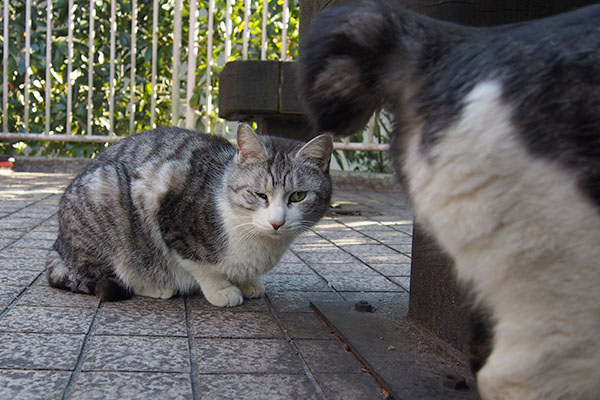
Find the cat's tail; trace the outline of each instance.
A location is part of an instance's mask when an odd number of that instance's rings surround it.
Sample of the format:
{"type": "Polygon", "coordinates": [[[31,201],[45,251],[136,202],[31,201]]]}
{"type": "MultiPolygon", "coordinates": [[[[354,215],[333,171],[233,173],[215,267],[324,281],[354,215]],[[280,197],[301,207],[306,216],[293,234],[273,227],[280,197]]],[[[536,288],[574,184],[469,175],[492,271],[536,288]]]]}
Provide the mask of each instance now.
{"type": "Polygon", "coordinates": [[[114,301],[125,300],[133,296],[133,291],[127,288],[117,279],[113,277],[105,277],[98,280],[84,280],[79,278],[64,262],[59,253],[55,250],[51,250],[48,255],[46,264],[47,274],[47,279],[50,286],[79,293],[92,294],[96,294],[102,301],[114,301]]]}
{"type": "Polygon", "coordinates": [[[309,35],[302,41],[300,49],[300,89],[305,108],[316,130],[346,136],[356,133],[365,125],[373,113],[384,104],[398,101],[407,84],[418,84],[415,67],[426,44],[432,36],[445,36],[445,31],[460,29],[455,25],[441,22],[406,10],[389,1],[372,1],[331,9],[320,14],[312,21],[309,35]]]}

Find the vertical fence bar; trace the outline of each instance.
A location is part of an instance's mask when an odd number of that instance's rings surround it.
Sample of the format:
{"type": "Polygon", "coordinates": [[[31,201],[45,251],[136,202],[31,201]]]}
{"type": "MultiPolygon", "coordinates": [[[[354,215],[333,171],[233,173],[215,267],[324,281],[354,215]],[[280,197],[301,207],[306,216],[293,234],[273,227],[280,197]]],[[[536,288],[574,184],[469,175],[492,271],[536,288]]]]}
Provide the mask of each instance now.
{"type": "Polygon", "coordinates": [[[194,129],[195,125],[195,118],[194,111],[191,105],[191,100],[193,96],[195,85],[195,75],[197,54],[197,36],[196,32],[197,18],[197,2],[193,0],[190,3],[189,25],[188,48],[188,62],[186,94],[186,110],[185,127],[188,129],[194,129]]]}
{"type": "Polygon", "coordinates": [[[243,47],[242,56],[243,60],[248,60],[248,54],[249,32],[249,27],[250,5],[250,0],[244,0],[244,14],[243,39],[243,47]]]}
{"type": "Polygon", "coordinates": [[[288,0],[283,0],[282,19],[283,26],[282,28],[281,51],[281,58],[280,56],[281,61],[287,61],[287,34],[289,19],[289,13],[288,0]]]}
{"type": "Polygon", "coordinates": [[[175,0],[174,13],[174,27],[173,50],[173,61],[172,86],[171,90],[172,98],[171,102],[172,110],[172,125],[174,126],[178,125],[179,115],[180,75],[180,61],[181,31],[182,17],[181,12],[182,0],[175,0]]]}
{"type": "Polygon", "coordinates": [[[131,33],[131,37],[130,76],[131,83],[130,92],[129,117],[129,135],[135,133],[135,112],[136,108],[135,104],[136,72],[136,44],[137,22],[137,0],[132,0],[132,10],[131,33]]]}
{"type": "Polygon", "coordinates": [[[231,44],[232,24],[231,13],[232,3],[231,5],[232,0],[226,0],[225,24],[226,29],[225,30],[225,39],[224,50],[225,62],[228,62],[231,55],[231,44]]]}
{"type": "Polygon", "coordinates": [[[9,46],[8,48],[9,40],[9,33],[8,29],[9,23],[9,19],[8,6],[9,0],[4,0],[3,9],[3,84],[3,98],[2,102],[3,114],[3,132],[8,132],[8,56],[9,46]]]}
{"type": "Polygon", "coordinates": [[[114,85],[115,67],[115,60],[116,48],[115,50],[116,42],[116,38],[115,37],[117,25],[116,18],[116,0],[111,0],[110,33],[110,39],[109,82],[109,135],[111,136],[115,135],[114,128],[114,95],[115,89],[114,85]]]}
{"type": "Polygon", "coordinates": [[[74,21],[73,14],[74,2],[73,0],[69,0],[68,5],[68,11],[67,22],[68,26],[67,53],[67,95],[66,118],[66,134],[72,134],[72,126],[71,128],[72,120],[72,70],[73,48],[73,27],[74,21]]]}
{"type": "Polygon", "coordinates": [[[267,40],[266,34],[267,32],[268,6],[268,0],[263,0],[262,20],[261,39],[261,60],[266,60],[267,40]]]}
{"type": "Polygon", "coordinates": [[[29,90],[30,68],[31,34],[31,0],[26,0],[25,21],[25,64],[24,87],[24,132],[27,133],[29,132],[29,116],[30,106],[29,97],[30,99],[29,90]]]}
{"type": "Polygon", "coordinates": [[[93,70],[95,54],[94,44],[95,34],[94,28],[95,16],[95,0],[90,0],[89,7],[89,29],[88,52],[88,88],[87,111],[87,135],[93,135],[93,70]]]}
{"type": "Polygon", "coordinates": [[[46,54],[45,77],[45,134],[50,134],[50,123],[51,99],[50,94],[51,82],[52,52],[51,53],[52,35],[52,0],[46,0],[46,54]]]}
{"type": "Polygon", "coordinates": [[[207,44],[207,55],[206,78],[206,85],[205,92],[206,102],[205,131],[209,134],[211,131],[210,116],[212,112],[212,96],[211,92],[212,88],[211,80],[212,74],[212,61],[213,41],[214,5],[216,0],[208,0],[208,21],[207,44]]]}
{"type": "Polygon", "coordinates": [[[152,129],[156,127],[155,117],[156,111],[157,84],[156,86],[157,71],[158,37],[158,17],[159,7],[158,0],[153,0],[153,16],[152,39],[152,53],[151,84],[152,88],[151,105],[151,114],[150,123],[152,129]]]}

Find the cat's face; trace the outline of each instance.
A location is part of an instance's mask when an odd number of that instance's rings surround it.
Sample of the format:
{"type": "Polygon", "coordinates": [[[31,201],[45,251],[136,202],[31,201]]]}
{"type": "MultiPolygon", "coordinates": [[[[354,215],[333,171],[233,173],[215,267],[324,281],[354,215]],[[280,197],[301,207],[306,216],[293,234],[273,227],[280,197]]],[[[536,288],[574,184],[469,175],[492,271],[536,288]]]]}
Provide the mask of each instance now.
{"type": "Polygon", "coordinates": [[[227,196],[230,205],[235,214],[237,227],[250,235],[263,235],[278,237],[297,235],[316,223],[324,214],[329,204],[331,193],[331,183],[328,171],[332,148],[332,142],[330,136],[322,135],[305,144],[299,142],[273,137],[264,137],[262,141],[249,127],[241,124],[238,130],[238,150],[227,186],[227,196]]]}

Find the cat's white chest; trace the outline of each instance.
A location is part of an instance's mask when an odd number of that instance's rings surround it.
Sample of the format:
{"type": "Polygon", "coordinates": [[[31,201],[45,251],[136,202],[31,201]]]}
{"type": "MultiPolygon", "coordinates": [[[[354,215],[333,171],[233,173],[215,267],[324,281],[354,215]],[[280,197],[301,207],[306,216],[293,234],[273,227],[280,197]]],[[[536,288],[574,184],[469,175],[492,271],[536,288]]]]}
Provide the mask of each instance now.
{"type": "Polygon", "coordinates": [[[460,118],[441,133],[440,140],[427,155],[423,154],[419,134],[409,138],[403,170],[406,176],[417,219],[425,225],[457,262],[457,271],[461,279],[477,282],[484,290],[505,281],[510,268],[538,262],[546,257],[566,251],[564,242],[557,242],[562,235],[557,229],[572,231],[571,235],[581,234],[583,243],[594,241],[588,236],[597,231],[598,215],[582,198],[572,174],[549,161],[533,158],[519,141],[512,123],[510,107],[502,101],[500,83],[484,82],[475,87],[466,98],[466,105],[460,118]]]}

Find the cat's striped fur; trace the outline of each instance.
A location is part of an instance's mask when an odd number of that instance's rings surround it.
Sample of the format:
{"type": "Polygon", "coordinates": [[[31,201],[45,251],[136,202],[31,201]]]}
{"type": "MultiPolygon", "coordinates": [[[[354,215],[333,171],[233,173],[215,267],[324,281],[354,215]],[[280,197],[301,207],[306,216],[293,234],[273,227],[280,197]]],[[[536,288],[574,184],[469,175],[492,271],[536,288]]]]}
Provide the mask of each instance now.
{"type": "Polygon", "coordinates": [[[211,303],[220,306],[234,306],[243,302],[243,297],[258,297],[265,291],[257,277],[275,266],[294,238],[321,219],[328,206],[332,189],[328,169],[332,148],[331,138],[322,134],[307,144],[277,137],[258,137],[246,124],[238,127],[238,150],[223,138],[177,128],[162,128],[132,136],[106,150],[72,181],[62,197],[59,208],[59,234],[48,260],[48,279],[51,285],[85,293],[95,293],[104,300],[116,300],[137,294],[166,299],[177,293],[184,294],[200,289],[211,303]]]}

